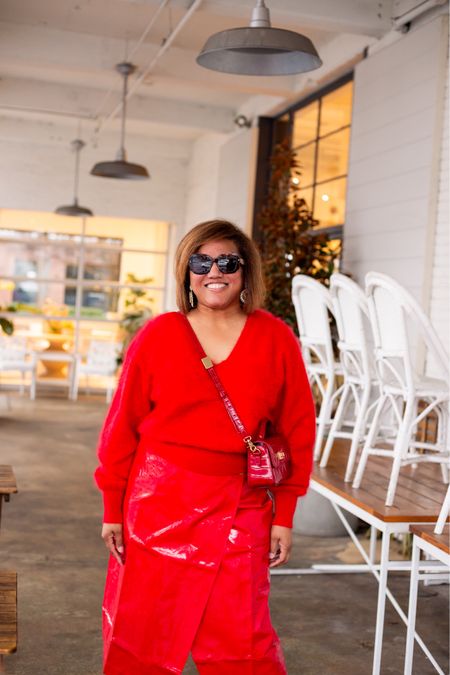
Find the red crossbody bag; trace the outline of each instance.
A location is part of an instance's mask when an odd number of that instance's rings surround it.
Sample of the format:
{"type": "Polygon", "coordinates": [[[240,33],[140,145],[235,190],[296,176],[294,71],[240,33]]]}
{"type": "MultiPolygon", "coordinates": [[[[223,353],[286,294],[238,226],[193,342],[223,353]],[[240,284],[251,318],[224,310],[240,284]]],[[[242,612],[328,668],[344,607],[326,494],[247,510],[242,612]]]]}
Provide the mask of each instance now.
{"type": "Polygon", "coordinates": [[[291,457],[286,439],[280,434],[271,434],[266,437],[268,421],[264,420],[259,429],[257,440],[253,440],[240,419],[217,374],[210,358],[206,356],[200,359],[216,387],[228,414],[237,432],[242,439],[247,449],[247,481],[250,486],[270,486],[277,485],[290,476],[291,472],[291,457]]]}

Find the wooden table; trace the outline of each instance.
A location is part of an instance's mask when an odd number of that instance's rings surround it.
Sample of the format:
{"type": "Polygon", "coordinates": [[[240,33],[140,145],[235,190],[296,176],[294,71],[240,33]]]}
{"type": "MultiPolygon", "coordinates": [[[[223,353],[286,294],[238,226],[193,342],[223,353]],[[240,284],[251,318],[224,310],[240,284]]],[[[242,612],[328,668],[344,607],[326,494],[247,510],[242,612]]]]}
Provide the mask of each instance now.
{"type": "Polygon", "coordinates": [[[445,554],[448,561],[450,554],[450,541],[449,543],[450,530],[449,526],[446,526],[442,534],[438,534],[434,533],[434,525],[418,525],[410,527],[411,533],[419,537],[432,546],[445,554]]]}
{"type": "MultiPolygon", "coordinates": [[[[436,568],[441,563],[446,571],[443,575],[432,574],[434,579],[438,577],[443,581],[449,581],[450,561],[449,526],[444,527],[443,534],[435,534],[433,525],[422,525],[412,525],[411,530],[413,537],[410,589],[408,612],[408,628],[407,632],[404,675],[412,675],[414,648],[414,643],[418,636],[415,630],[417,608],[418,586],[419,579],[427,579],[430,575],[423,572],[423,564],[420,560],[421,551],[436,561],[436,568]]],[[[422,639],[419,644],[436,671],[441,675],[445,675],[444,671],[440,666],[428,648],[424,644],[422,639]]]]}
{"type": "Polygon", "coordinates": [[[2,504],[3,500],[9,502],[11,494],[17,493],[17,486],[15,477],[11,466],[7,465],[0,465],[0,523],[1,525],[2,504]]]}
{"type": "MultiPolygon", "coordinates": [[[[374,652],[372,674],[376,675],[380,673],[386,597],[388,598],[406,625],[408,625],[408,619],[387,585],[388,574],[390,570],[411,572],[410,561],[391,561],[389,553],[391,534],[408,534],[411,524],[436,523],[447,488],[443,483],[439,466],[431,464],[421,464],[416,468],[409,466],[401,468],[394,506],[387,507],[384,503],[386,498],[392,462],[389,458],[373,456],[369,458],[361,488],[353,489],[350,483],[344,482],[344,477],[349,445],[347,441],[337,441],[327,467],[321,469],[317,464],[312,472],[311,489],[328,499],[365,562],[361,565],[315,565],[308,570],[297,569],[279,570],[279,574],[371,572],[379,584],[376,619],[374,652]],[[353,514],[371,526],[370,553],[366,553],[347,520],[345,512],[353,514]],[[380,562],[376,564],[376,540],[378,531],[382,533],[380,562]]],[[[416,639],[421,642],[416,633],[416,639]]]]}
{"type": "Polygon", "coordinates": [[[14,653],[17,648],[17,576],[16,572],[8,571],[0,571],[0,672],[3,672],[3,655],[14,653]]]}
{"type": "Polygon", "coordinates": [[[73,382],[75,367],[76,356],[73,352],[69,352],[56,350],[42,350],[33,352],[33,358],[35,365],[39,361],[44,361],[47,363],[58,363],[56,364],[66,363],[68,367],[67,377],[43,377],[39,380],[37,380],[37,384],[41,383],[52,384],[65,384],[68,388],[68,397],[72,399],[73,382]]]}
{"type": "Polygon", "coordinates": [[[347,457],[346,442],[339,442],[326,468],[314,467],[312,479],[314,489],[320,490],[320,486],[331,491],[338,497],[342,497],[345,501],[363,509],[368,514],[382,521],[400,523],[435,523],[440,511],[447,487],[442,481],[440,467],[431,463],[421,464],[415,468],[410,465],[401,469],[396,494],[395,503],[389,507],[385,504],[392,462],[390,458],[371,456],[360,488],[356,489],[349,483],[343,482],[347,457]]]}
{"type": "MultiPolygon", "coordinates": [[[[0,571],[0,672],[3,672],[3,655],[10,654],[16,651],[17,645],[17,573],[10,571],[0,571]]],[[[15,477],[11,466],[7,465],[0,465],[0,524],[1,524],[2,502],[10,500],[10,496],[18,491],[15,477]]]]}

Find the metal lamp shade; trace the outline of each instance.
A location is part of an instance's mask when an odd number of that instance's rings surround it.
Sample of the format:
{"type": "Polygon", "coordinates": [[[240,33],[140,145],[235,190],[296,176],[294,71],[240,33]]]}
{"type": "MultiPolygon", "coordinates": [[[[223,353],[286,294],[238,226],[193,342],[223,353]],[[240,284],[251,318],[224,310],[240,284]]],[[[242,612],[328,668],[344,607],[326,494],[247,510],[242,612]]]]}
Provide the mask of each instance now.
{"type": "Polygon", "coordinates": [[[116,65],[116,69],[123,78],[122,105],[120,146],[115,160],[100,162],[94,165],[91,171],[91,175],[108,178],[130,180],[139,180],[148,179],[150,176],[147,170],[144,166],[128,162],[125,147],[125,135],[126,111],[128,88],[128,77],[135,72],[136,68],[132,63],[124,62],[116,65]]]}
{"type": "Polygon", "coordinates": [[[89,209],[78,205],[77,200],[73,204],[69,205],[63,205],[55,209],[55,213],[60,215],[64,215],[76,217],[89,216],[93,216],[93,212],[89,209]]]}
{"type": "Polygon", "coordinates": [[[123,160],[115,160],[96,163],[90,173],[93,175],[108,178],[135,180],[147,179],[150,177],[147,169],[143,166],[123,160]]]}
{"type": "Polygon", "coordinates": [[[73,203],[69,205],[64,205],[60,206],[55,209],[55,214],[70,216],[74,217],[93,216],[93,212],[89,209],[85,207],[79,206],[78,201],[79,168],[80,158],[80,153],[85,146],[85,143],[80,139],[76,139],[70,143],[75,155],[74,193],[73,203]]]}
{"type": "Polygon", "coordinates": [[[309,38],[295,32],[283,29],[273,28],[242,27],[219,32],[209,38],[196,60],[199,65],[217,71],[227,73],[260,76],[287,75],[310,71],[321,66],[322,62],[314,46],[309,38]]]}

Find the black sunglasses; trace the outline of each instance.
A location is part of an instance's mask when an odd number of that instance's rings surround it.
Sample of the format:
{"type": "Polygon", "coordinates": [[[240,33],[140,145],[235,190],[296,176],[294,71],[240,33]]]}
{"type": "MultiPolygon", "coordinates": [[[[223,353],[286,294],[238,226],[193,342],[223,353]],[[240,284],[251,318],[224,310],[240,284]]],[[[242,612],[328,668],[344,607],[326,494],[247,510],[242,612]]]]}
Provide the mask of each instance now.
{"type": "Polygon", "coordinates": [[[228,274],[236,272],[245,262],[238,254],[220,254],[217,258],[213,258],[209,255],[196,253],[190,256],[188,264],[190,269],[194,274],[203,275],[209,273],[214,263],[216,263],[221,273],[228,274]]]}

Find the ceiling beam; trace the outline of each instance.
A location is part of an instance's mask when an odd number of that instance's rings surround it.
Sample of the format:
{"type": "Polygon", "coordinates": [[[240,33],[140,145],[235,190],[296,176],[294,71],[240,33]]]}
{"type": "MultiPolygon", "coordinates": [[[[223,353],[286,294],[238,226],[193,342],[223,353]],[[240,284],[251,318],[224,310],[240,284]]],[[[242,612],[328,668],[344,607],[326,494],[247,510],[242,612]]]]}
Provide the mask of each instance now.
{"type": "MultiPolygon", "coordinates": [[[[103,90],[111,88],[121,91],[122,83],[114,68],[123,56],[123,40],[74,33],[42,27],[0,23],[2,38],[0,42],[0,60],[3,75],[7,76],[65,83],[71,82],[76,86],[98,87],[103,90]]],[[[242,76],[236,77],[207,70],[198,66],[195,60],[197,52],[172,46],[156,66],[154,71],[147,76],[146,81],[157,82],[159,77],[166,80],[174,78],[174,86],[179,80],[185,88],[189,85],[205,87],[218,93],[226,91],[252,95],[287,96],[293,91],[294,77],[259,78],[242,76]]],[[[160,44],[144,43],[136,55],[135,62],[138,66],[137,76],[160,48],[160,44]]],[[[139,89],[141,95],[152,94],[152,90],[139,89]]],[[[176,86],[171,97],[177,98],[176,86]]],[[[231,106],[233,101],[228,95],[227,100],[231,106]]]]}
{"type": "MultiPolygon", "coordinates": [[[[94,111],[98,108],[102,93],[91,88],[64,86],[60,84],[14,79],[4,79],[1,83],[2,97],[0,103],[0,109],[7,112],[20,111],[31,113],[35,110],[38,115],[46,114],[51,117],[64,116],[94,120],[94,111]]],[[[147,124],[162,124],[174,127],[181,127],[200,132],[209,131],[227,133],[233,130],[234,109],[200,104],[194,102],[136,96],[130,101],[127,113],[127,126],[131,131],[134,125],[141,130],[147,124]]]]}

